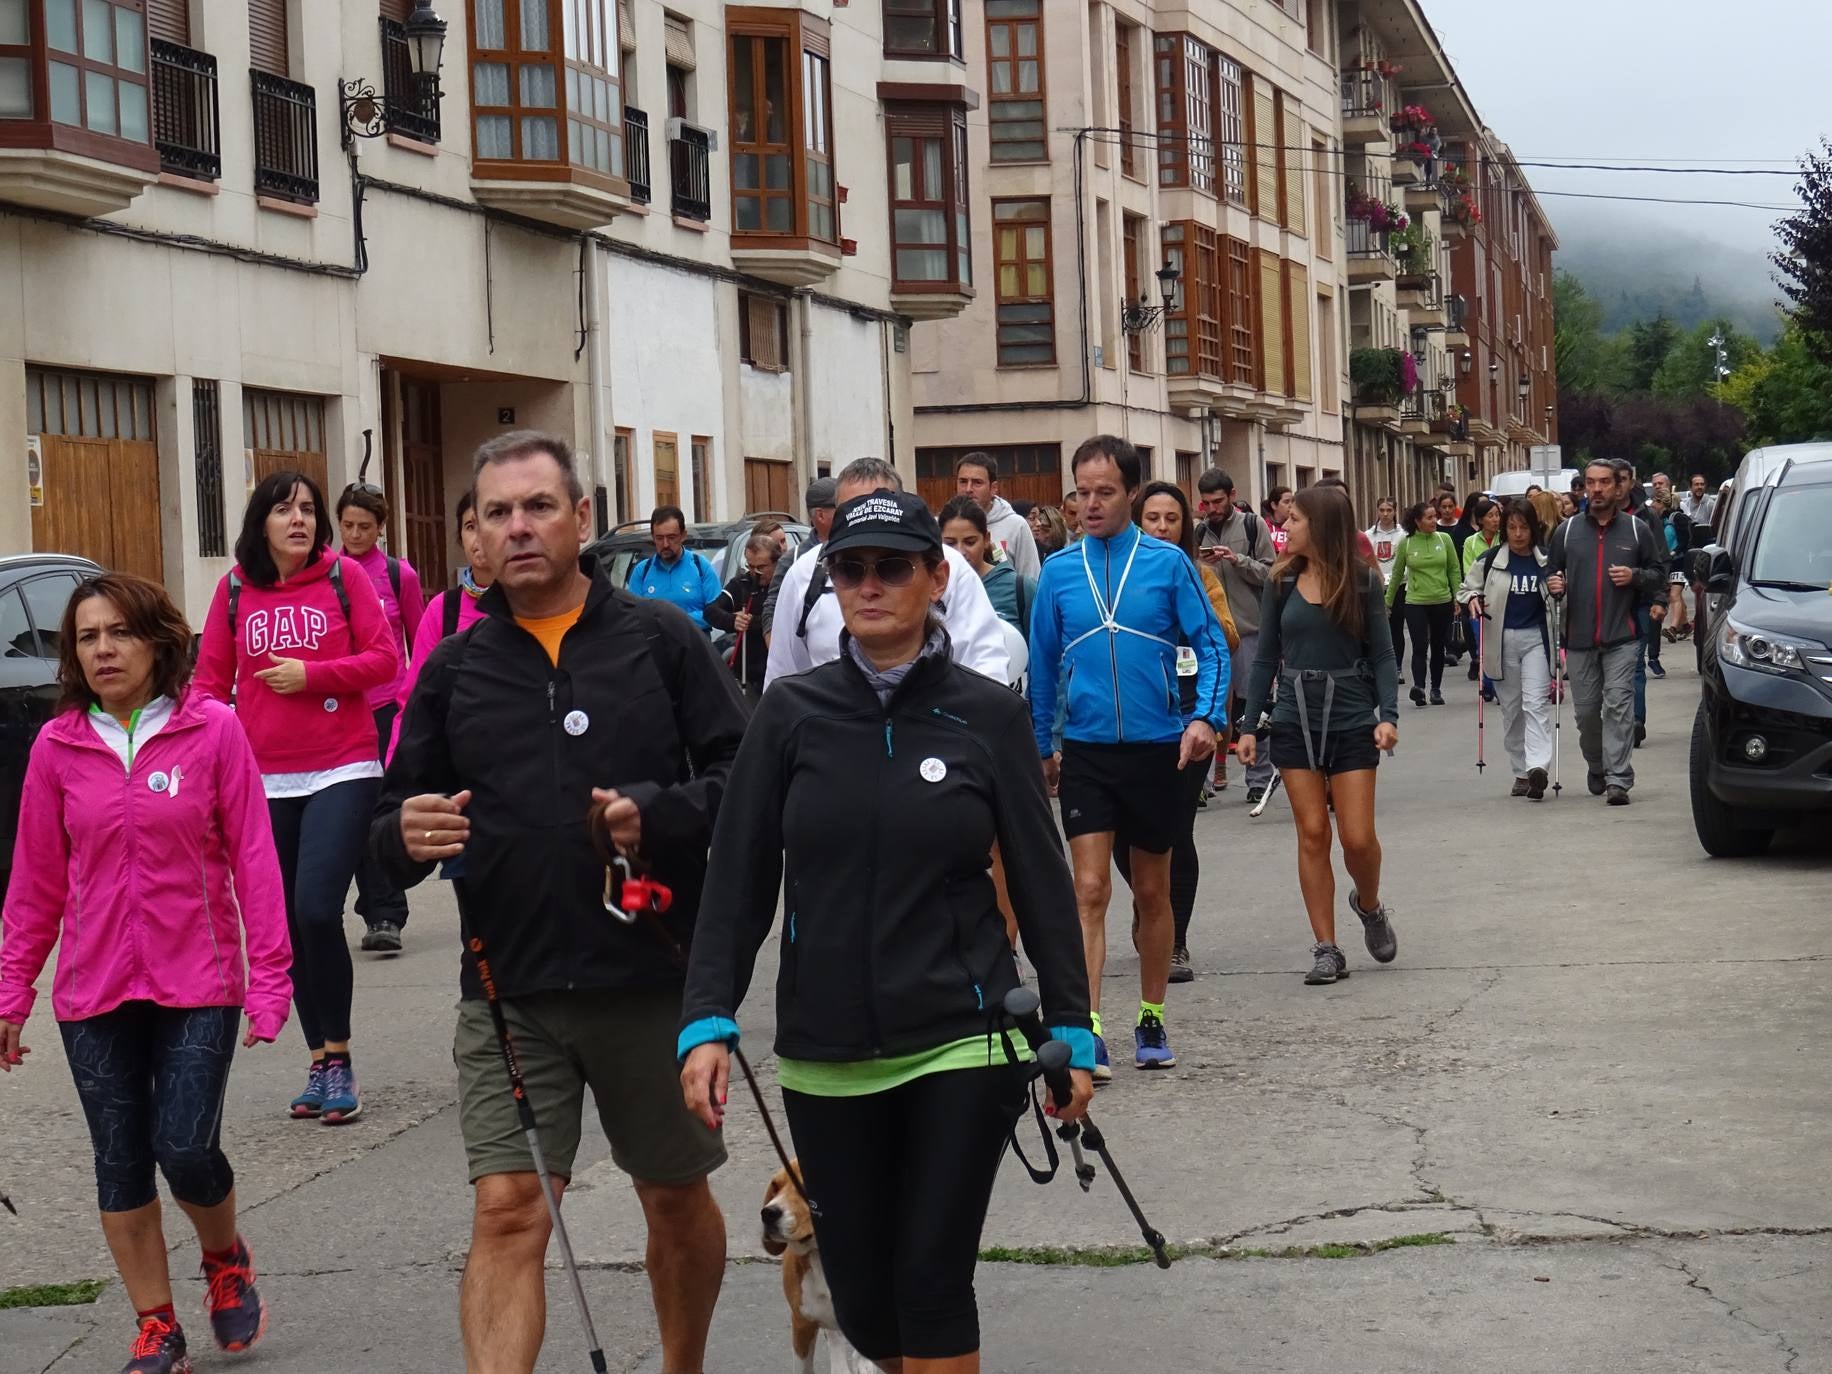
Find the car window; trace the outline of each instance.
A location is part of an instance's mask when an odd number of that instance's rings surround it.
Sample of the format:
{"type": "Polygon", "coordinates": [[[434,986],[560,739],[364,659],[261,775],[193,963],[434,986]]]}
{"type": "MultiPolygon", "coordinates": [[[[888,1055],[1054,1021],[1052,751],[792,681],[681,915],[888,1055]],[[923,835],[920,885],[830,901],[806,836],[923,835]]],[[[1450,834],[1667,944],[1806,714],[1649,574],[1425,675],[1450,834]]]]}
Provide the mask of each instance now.
{"type": "Polygon", "coordinates": [[[61,572],[28,579],[21,584],[21,590],[32,620],[36,625],[43,651],[42,656],[51,659],[59,658],[59,633],[65,609],[79,581],[74,575],[61,572]]]}
{"type": "Polygon", "coordinates": [[[1813,586],[1832,585],[1832,487],[1824,486],[1788,491],[1788,501],[1770,500],[1755,544],[1749,575],[1751,582],[1794,583],[1813,586]]]}
{"type": "Polygon", "coordinates": [[[9,588],[0,593],[0,656],[9,659],[39,658],[38,648],[23,600],[16,588],[9,588]]]}

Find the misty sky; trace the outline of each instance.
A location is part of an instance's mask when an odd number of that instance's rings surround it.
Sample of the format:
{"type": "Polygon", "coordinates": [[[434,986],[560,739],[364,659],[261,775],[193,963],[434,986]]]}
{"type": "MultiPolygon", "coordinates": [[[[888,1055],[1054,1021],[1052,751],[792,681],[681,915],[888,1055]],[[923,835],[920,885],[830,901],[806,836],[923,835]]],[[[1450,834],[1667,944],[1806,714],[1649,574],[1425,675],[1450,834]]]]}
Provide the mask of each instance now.
{"type": "MultiPolygon", "coordinates": [[[[1503,5],[1491,0],[1422,0],[1423,7],[1482,119],[1525,161],[1646,158],[1716,164],[1732,159],[1785,159],[1740,165],[1783,167],[1832,130],[1832,111],[1823,70],[1832,44],[1832,0],[1532,0],[1503,5]]],[[[1767,205],[1793,205],[1792,181],[1782,176],[1680,176],[1566,171],[1529,167],[1524,170],[1537,190],[1750,201],[1767,205]]],[[[1554,223],[1595,225],[1593,217],[1648,216],[1738,247],[1766,250],[1778,212],[1701,206],[1634,205],[1546,196],[1541,201],[1554,223]]]]}

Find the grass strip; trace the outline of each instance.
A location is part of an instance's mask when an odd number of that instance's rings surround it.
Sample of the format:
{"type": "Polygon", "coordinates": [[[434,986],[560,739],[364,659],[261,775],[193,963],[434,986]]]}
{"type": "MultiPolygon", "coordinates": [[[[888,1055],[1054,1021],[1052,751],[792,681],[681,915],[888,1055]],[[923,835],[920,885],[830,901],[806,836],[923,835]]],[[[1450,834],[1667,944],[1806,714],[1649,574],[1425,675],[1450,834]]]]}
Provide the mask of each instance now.
{"type": "Polygon", "coordinates": [[[23,1308],[41,1308],[86,1305],[95,1302],[107,1285],[104,1280],[85,1280],[68,1283],[23,1286],[0,1290],[0,1310],[23,1308]]]}

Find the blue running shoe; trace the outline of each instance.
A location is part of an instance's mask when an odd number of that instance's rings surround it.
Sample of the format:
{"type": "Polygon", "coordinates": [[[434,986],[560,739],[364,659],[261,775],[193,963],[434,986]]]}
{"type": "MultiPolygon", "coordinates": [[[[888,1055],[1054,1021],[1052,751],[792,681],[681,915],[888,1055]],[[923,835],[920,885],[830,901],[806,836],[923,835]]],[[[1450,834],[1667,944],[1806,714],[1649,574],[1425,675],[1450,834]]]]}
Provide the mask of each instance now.
{"type": "Polygon", "coordinates": [[[1161,1019],[1148,1011],[1135,1029],[1135,1066],[1141,1070],[1170,1068],[1176,1066],[1177,1060],[1168,1043],[1166,1029],[1161,1019]]]}
{"type": "Polygon", "coordinates": [[[295,1118],[315,1118],[321,1115],[324,1103],[324,1085],[325,1069],[322,1059],[311,1063],[306,1089],[291,1101],[289,1108],[290,1114],[295,1118]]]}
{"type": "Polygon", "coordinates": [[[1112,1077],[1112,1070],[1104,1037],[1095,1035],[1095,1064],[1092,1074],[1093,1081],[1098,1084],[1110,1081],[1112,1077]]]}
{"type": "Polygon", "coordinates": [[[206,1308],[217,1345],[226,1352],[237,1353],[251,1348],[263,1336],[267,1323],[267,1311],[254,1285],[255,1274],[250,1253],[245,1243],[238,1238],[232,1258],[224,1263],[216,1263],[206,1256],[202,1270],[207,1281],[206,1308]]]}
{"type": "Polygon", "coordinates": [[[121,1374],[191,1374],[193,1366],[188,1354],[184,1334],[175,1321],[162,1315],[154,1315],[141,1322],[128,1364],[123,1367],[121,1374]]]}
{"type": "Polygon", "coordinates": [[[335,1125],[355,1120],[361,1114],[362,1104],[351,1064],[346,1058],[326,1057],[325,1066],[322,1117],[324,1124],[335,1125]]]}

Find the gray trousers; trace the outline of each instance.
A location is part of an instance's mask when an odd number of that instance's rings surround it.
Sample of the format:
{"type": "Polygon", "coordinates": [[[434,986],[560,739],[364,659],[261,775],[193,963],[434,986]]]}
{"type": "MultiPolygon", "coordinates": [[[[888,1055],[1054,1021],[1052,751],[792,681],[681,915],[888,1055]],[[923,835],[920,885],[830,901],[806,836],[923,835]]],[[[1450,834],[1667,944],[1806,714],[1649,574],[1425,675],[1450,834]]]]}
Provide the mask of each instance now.
{"type": "MultiPolygon", "coordinates": [[[[1232,681],[1235,695],[1244,697],[1248,678],[1257,655],[1257,646],[1259,634],[1240,634],[1238,648],[1233,658],[1234,670],[1232,681]]],[[[1274,770],[1270,760],[1270,733],[1260,733],[1256,762],[1246,770],[1247,787],[1253,788],[1266,786],[1270,781],[1274,770]]],[[[1258,722],[1248,721],[1241,726],[1244,731],[1258,731],[1258,722]]]]}
{"type": "Polygon", "coordinates": [[[1642,647],[1637,639],[1603,649],[1568,652],[1567,663],[1581,750],[1589,773],[1604,776],[1605,784],[1633,788],[1634,681],[1642,647]]]}

